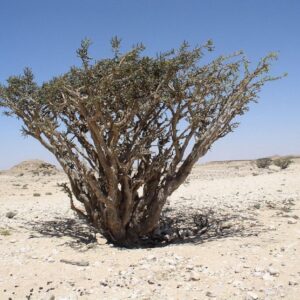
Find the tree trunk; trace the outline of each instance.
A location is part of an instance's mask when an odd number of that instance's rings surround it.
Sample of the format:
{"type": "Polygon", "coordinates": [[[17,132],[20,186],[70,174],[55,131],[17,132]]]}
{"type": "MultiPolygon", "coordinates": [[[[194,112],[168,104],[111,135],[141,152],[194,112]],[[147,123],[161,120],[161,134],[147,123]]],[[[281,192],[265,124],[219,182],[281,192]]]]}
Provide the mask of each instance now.
{"type": "Polygon", "coordinates": [[[95,218],[90,218],[93,224],[109,242],[119,246],[131,247],[139,245],[141,242],[141,238],[151,234],[159,225],[159,221],[162,209],[165,202],[166,198],[163,192],[159,192],[157,197],[153,199],[148,206],[143,209],[144,214],[141,214],[141,210],[137,209],[134,212],[134,208],[132,205],[129,213],[127,207],[120,206],[118,210],[113,207],[111,208],[106,208],[102,211],[95,207],[93,210],[92,214],[95,218]],[[131,216],[127,218],[127,223],[123,223],[124,209],[127,209],[127,214],[131,216]],[[104,218],[106,221],[103,222],[104,218]]]}

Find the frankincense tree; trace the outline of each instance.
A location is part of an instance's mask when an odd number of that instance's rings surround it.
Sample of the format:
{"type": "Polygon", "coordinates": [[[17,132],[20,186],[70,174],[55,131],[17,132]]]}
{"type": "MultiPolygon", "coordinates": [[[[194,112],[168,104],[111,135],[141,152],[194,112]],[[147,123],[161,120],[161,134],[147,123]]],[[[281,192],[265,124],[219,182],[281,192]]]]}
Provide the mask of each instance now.
{"type": "Polygon", "coordinates": [[[238,125],[234,121],[235,117],[246,112],[251,101],[255,101],[260,90],[264,83],[276,78],[268,76],[270,63],[277,55],[271,54],[263,58],[253,70],[249,71],[249,63],[241,51],[229,56],[221,56],[206,64],[200,63],[205,50],[211,51],[213,46],[210,41],[202,46],[191,49],[186,42],[179,49],[160,54],[155,57],[143,56],[144,45],[137,45],[126,53],[120,53],[120,40],[114,37],[112,41],[113,57],[93,62],[89,56],[89,40],[84,40],[77,52],[82,62],[81,67],[73,67],[66,73],[40,85],[36,83],[30,69],[25,69],[23,75],[10,77],[5,85],[0,85],[0,105],[6,109],[5,113],[10,116],[15,116],[23,121],[23,133],[36,139],[56,157],[69,179],[72,193],[82,206],[71,201],[71,208],[92,223],[109,241],[121,245],[129,245],[135,243],[155,230],[158,225],[161,213],[166,200],[186,179],[195,163],[208,151],[213,143],[233,130],[238,125]]]}

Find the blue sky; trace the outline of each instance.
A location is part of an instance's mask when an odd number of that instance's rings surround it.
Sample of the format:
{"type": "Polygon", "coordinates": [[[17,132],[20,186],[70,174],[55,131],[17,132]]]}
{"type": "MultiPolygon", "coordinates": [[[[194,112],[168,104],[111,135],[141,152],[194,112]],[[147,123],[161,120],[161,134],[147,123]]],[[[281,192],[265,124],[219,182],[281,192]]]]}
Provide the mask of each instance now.
{"type": "MultiPolygon", "coordinates": [[[[178,47],[183,40],[188,40],[192,46],[213,38],[216,50],[208,59],[222,53],[228,54],[242,48],[253,63],[270,51],[279,51],[279,60],[273,65],[272,74],[276,75],[288,72],[287,78],[267,84],[260,95],[259,103],[251,106],[250,112],[242,118],[240,127],[233,133],[217,142],[203,160],[244,159],[279,154],[300,154],[300,6],[300,0],[253,0],[249,1],[237,0],[148,0],[112,0],[108,1],[94,0],[28,0],[24,1],[10,0],[0,0],[0,82],[4,83],[8,76],[21,73],[25,65],[32,68],[39,83],[68,70],[70,66],[79,63],[75,53],[83,37],[90,37],[93,41],[91,52],[95,59],[111,55],[109,42],[112,36],[117,35],[123,39],[123,49],[127,50],[136,42],[142,42],[147,46],[146,54],[153,55],[160,51],[178,47]]],[[[0,169],[7,168],[25,159],[39,158],[55,163],[55,158],[31,138],[22,137],[19,130],[21,123],[14,119],[0,116],[0,169]]]]}

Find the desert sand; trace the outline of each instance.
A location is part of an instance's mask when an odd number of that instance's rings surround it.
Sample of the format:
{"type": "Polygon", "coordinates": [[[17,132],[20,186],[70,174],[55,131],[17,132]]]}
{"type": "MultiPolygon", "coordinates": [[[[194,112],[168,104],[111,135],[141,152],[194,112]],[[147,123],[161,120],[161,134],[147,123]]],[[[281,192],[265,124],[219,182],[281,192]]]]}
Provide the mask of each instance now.
{"type": "MultiPolygon", "coordinates": [[[[132,249],[123,249],[107,244],[100,235],[95,233],[70,210],[68,198],[56,184],[67,181],[63,172],[40,161],[28,161],[0,173],[0,299],[178,299],[300,299],[300,158],[294,158],[294,163],[283,171],[273,165],[268,169],[258,169],[253,161],[234,161],[209,163],[196,166],[186,182],[171,196],[164,215],[178,219],[179,234],[182,239],[170,244],[163,244],[159,247],[132,249]],[[206,220],[201,233],[195,234],[195,218],[206,220]]],[[[166,233],[172,238],[172,231],[166,233]]]]}

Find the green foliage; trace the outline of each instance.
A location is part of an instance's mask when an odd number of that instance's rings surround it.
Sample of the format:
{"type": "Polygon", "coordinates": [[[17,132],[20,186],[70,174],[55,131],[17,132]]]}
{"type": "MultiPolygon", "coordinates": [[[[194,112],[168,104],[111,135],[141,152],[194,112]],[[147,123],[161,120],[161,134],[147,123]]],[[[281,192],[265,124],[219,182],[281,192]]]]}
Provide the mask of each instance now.
{"type": "Polygon", "coordinates": [[[267,168],[272,164],[272,160],[269,158],[261,158],[256,160],[256,164],[258,168],[267,168]]]}
{"type": "Polygon", "coordinates": [[[269,166],[273,164],[276,166],[280,167],[281,169],[285,169],[293,162],[290,157],[283,157],[272,160],[271,158],[264,158],[258,159],[256,160],[256,164],[258,168],[269,168],[269,166]]]}
{"type": "Polygon", "coordinates": [[[91,59],[88,54],[88,51],[91,44],[91,41],[89,39],[85,38],[81,43],[81,47],[75,52],[77,52],[77,56],[82,60],[83,65],[85,69],[88,67],[89,62],[91,59]]]}
{"type": "Polygon", "coordinates": [[[8,236],[12,234],[11,233],[8,229],[4,228],[1,228],[0,226],[0,235],[4,236],[8,236]]]}
{"type": "Polygon", "coordinates": [[[276,159],[272,162],[277,166],[281,168],[279,169],[284,169],[288,168],[289,165],[293,162],[291,158],[287,157],[284,157],[276,159]]]}

